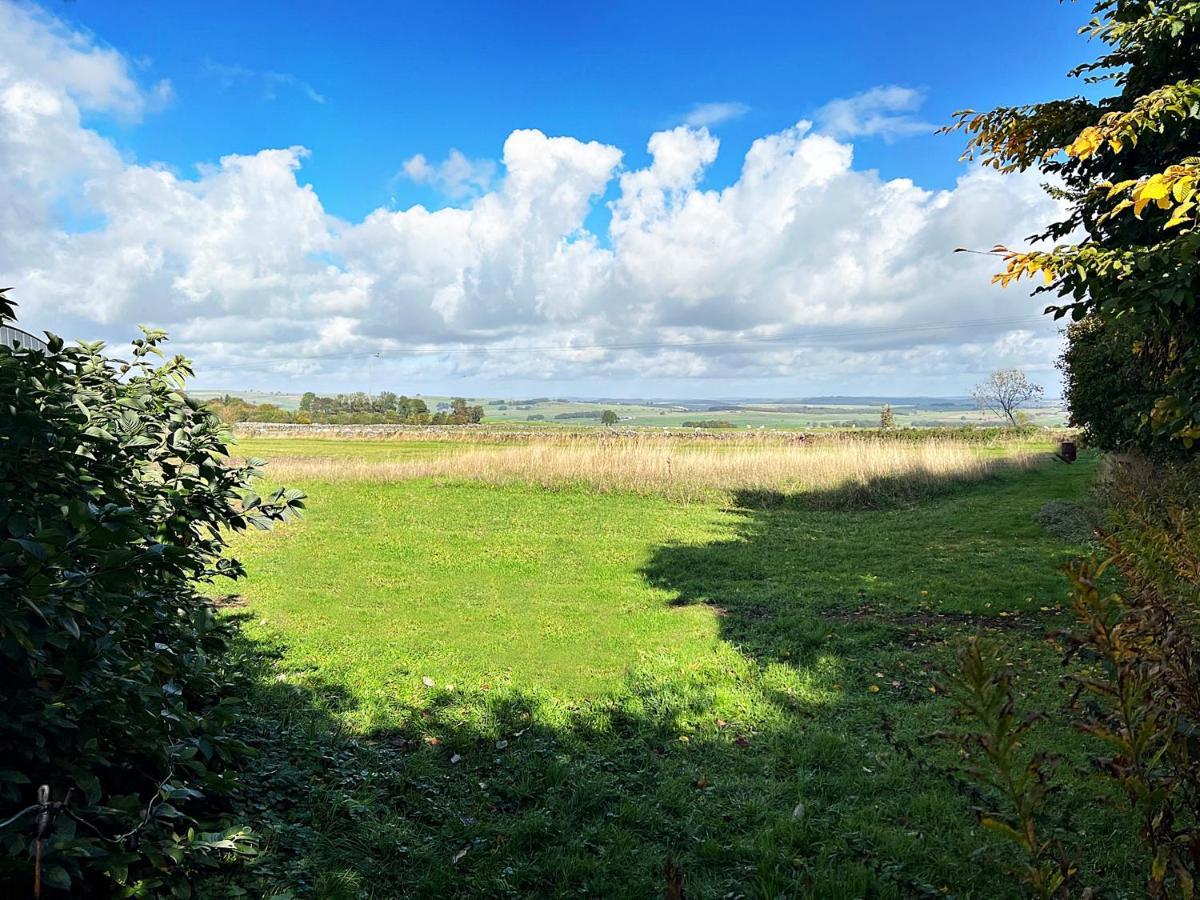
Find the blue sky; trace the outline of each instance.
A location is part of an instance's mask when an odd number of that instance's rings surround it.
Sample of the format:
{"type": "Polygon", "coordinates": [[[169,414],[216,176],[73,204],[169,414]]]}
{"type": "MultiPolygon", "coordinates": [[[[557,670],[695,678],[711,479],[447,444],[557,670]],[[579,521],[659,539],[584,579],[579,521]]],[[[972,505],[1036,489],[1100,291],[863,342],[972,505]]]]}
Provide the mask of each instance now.
{"type": "Polygon", "coordinates": [[[1075,30],[1087,16],[1080,5],[1024,0],[1004,12],[975,3],[433,4],[72,2],[37,5],[0,0],[30,64],[0,72],[0,89],[33,85],[60,98],[67,111],[54,140],[79,140],[78,164],[48,177],[2,185],[44,211],[48,232],[38,260],[0,255],[0,275],[27,293],[25,306],[56,327],[116,337],[151,312],[210,370],[200,380],[271,387],[302,377],[323,388],[353,387],[362,370],[353,358],[379,352],[377,368],[425,389],[500,393],[521,387],[608,394],[635,387],[680,395],[896,392],[961,393],[991,364],[1020,363],[1053,386],[1054,328],[1015,321],[1041,307],[1015,293],[997,301],[982,269],[949,270],[943,257],[957,238],[983,246],[1022,238],[1046,211],[1025,184],[969,183],[973,171],[957,161],[961,140],[929,133],[955,109],[1048,99],[1072,88],[1063,73],[1090,52],[1075,30]],[[60,269],[85,252],[128,255],[141,279],[103,309],[63,292],[79,279],[60,269]],[[541,366],[502,362],[505,347],[602,347],[622,342],[656,345],[646,352],[564,354],[541,366]],[[676,349],[691,341],[790,338],[794,355],[676,349]],[[871,256],[820,269],[836,252],[818,246],[834,228],[890,262],[875,272],[871,256]],[[268,364],[250,368],[236,336],[272,332],[279,336],[268,364]],[[185,212],[164,207],[197,199],[205,235],[162,237],[185,212]],[[744,180],[744,157],[757,140],[774,154],[764,184],[744,180]],[[839,211],[858,202],[878,229],[854,233],[839,211]],[[214,259],[237,289],[197,285],[214,259]],[[96,67],[91,86],[62,72],[75,56],[96,67]],[[522,129],[572,142],[505,146],[522,129]],[[254,222],[254,237],[213,229],[213,222],[254,222]],[[773,224],[756,222],[753,207],[773,208],[776,199],[786,206],[773,224]],[[918,241],[901,247],[894,223],[907,216],[918,241]],[[904,340],[943,319],[962,328],[904,340]],[[411,212],[417,206],[467,212],[429,219],[411,212]],[[437,355],[441,348],[495,347],[492,353],[437,355]],[[530,215],[506,240],[497,222],[530,215]],[[519,177],[503,165],[508,151],[521,155],[519,177]],[[923,255],[935,263],[922,275],[907,260],[923,255]],[[453,255],[426,264],[428,254],[462,243],[453,255]],[[897,202],[897,178],[912,183],[912,194],[897,202]],[[657,159],[646,147],[655,133],[664,133],[657,159]],[[305,147],[294,159],[261,153],[305,147]],[[683,174],[663,174],[679,153],[683,174]]]}
{"type": "MultiPolygon", "coordinates": [[[[948,2],[869,2],[850,4],[798,3],[576,4],[219,2],[196,4],[78,0],[54,9],[138,61],[146,78],[170,78],[176,101],[135,127],[104,129],[141,159],[166,161],[183,170],[226,154],[299,144],[313,151],[304,171],[334,215],[358,219],[380,205],[442,202],[433,191],[395,177],[405,159],[417,153],[439,158],[455,147],[471,158],[493,158],[514,128],[531,128],[626,147],[630,164],[646,162],[645,141],[651,132],[680,123],[696,104],[722,102],[748,106],[746,113],[718,126],[726,152],[709,173],[713,184],[735,179],[741,154],[755,138],[811,115],[826,102],[883,85],[909,85],[927,96],[920,114],[940,126],[956,109],[1049,99],[1062,93],[1065,71],[1087,51],[1087,41],[1074,33],[1083,12],[1079,5],[1026,0],[1010,6],[1003,19],[1022,22],[1018,34],[986,31],[1003,24],[986,4],[948,2]],[[295,79],[295,83],[272,83],[271,73],[295,79]]],[[[871,140],[855,145],[860,164],[931,187],[949,187],[961,172],[958,140],[926,134],[902,141],[871,140]]]]}

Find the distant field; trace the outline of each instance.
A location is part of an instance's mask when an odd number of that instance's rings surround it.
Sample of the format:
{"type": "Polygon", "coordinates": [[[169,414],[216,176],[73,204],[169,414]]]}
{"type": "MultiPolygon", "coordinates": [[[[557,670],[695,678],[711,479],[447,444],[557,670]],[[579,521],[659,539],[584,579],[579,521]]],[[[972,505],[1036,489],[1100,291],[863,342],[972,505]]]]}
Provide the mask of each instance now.
{"type": "MultiPolygon", "coordinates": [[[[1083,500],[1096,461],[1000,466],[966,479],[926,472],[920,494],[878,507],[870,495],[830,509],[803,502],[803,486],[790,496],[728,491],[709,500],[681,502],[655,493],[600,491],[584,482],[547,489],[528,476],[498,484],[464,469],[448,477],[374,478],[371,467],[436,462],[470,443],[268,440],[243,443],[310,497],[307,519],[274,532],[239,535],[233,547],[249,569],[237,607],[254,639],[279,648],[249,740],[261,749],[249,782],[290,805],[258,812],[270,864],[324,885],[351,883],[376,896],[661,896],[668,856],[686,873],[688,897],[1017,897],[1011,848],[976,825],[971,809],[979,801],[948,774],[959,762],[955,744],[932,736],[955,725],[936,681],[962,635],[1002,632],[1039,707],[1066,702],[1058,654],[1042,635],[1064,621],[1062,563],[1082,550],[1044,532],[1032,517],[1047,500],[1083,500]]],[[[1067,840],[1105,868],[1081,872],[1080,883],[1106,885],[1116,896],[1136,894],[1142,882],[1128,820],[1097,799],[1097,785],[1081,767],[1087,737],[1050,728],[1030,748],[1064,751],[1058,805],[1071,811],[1067,840]]],[[[972,446],[961,459],[1009,456],[1015,448],[972,446]]]]}
{"type": "Polygon", "coordinates": [[[298,410],[302,394],[297,394],[278,392],[256,391],[199,390],[188,388],[188,395],[200,400],[206,400],[218,398],[228,395],[235,396],[252,403],[259,404],[273,404],[290,411],[298,410]]]}
{"type": "MultiPolygon", "coordinates": [[[[531,417],[544,417],[532,421],[545,425],[599,425],[599,414],[607,408],[617,413],[623,425],[677,427],[686,421],[718,419],[739,427],[801,429],[878,426],[881,403],[891,402],[897,427],[915,427],[1001,424],[996,417],[980,412],[968,399],[938,400],[911,398],[884,399],[832,398],[825,401],[746,401],[729,410],[727,401],[689,401],[677,403],[618,400],[585,401],[532,398],[495,398],[471,397],[468,402],[484,406],[486,423],[529,423],[531,417]],[[582,413],[592,414],[592,418],[557,419],[561,415],[573,416],[582,413]]],[[[230,394],[255,403],[272,403],[292,412],[299,407],[301,395],[285,393],[192,390],[191,395],[203,400],[230,394]]],[[[1058,404],[1029,409],[1031,424],[1047,427],[1065,426],[1065,415],[1058,404]]],[[[450,401],[449,397],[421,395],[431,410],[450,401]]]]}

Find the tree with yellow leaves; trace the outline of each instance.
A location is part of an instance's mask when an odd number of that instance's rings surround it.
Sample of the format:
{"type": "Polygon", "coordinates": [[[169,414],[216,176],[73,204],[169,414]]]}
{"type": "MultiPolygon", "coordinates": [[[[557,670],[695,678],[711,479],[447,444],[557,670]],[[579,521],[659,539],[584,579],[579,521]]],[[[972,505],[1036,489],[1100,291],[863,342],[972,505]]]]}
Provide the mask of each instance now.
{"type": "MultiPolygon", "coordinates": [[[[1159,455],[1191,454],[1200,448],[1200,239],[1196,195],[1200,180],[1200,2],[1185,0],[1099,0],[1084,31],[1107,46],[1098,60],[1078,66],[1070,75],[1113,88],[1103,99],[1073,98],[983,112],[961,111],[948,129],[969,135],[964,157],[1006,173],[1036,169],[1052,177],[1046,189],[1067,204],[1068,214],[1035,237],[1035,242],[1053,242],[1051,249],[1015,250],[1000,245],[993,249],[1005,263],[993,280],[1004,286],[1028,277],[1042,279],[1038,291],[1056,293],[1060,299],[1045,309],[1057,318],[1089,319],[1092,339],[1100,329],[1113,335],[1105,347],[1120,347],[1134,365],[1120,367],[1142,398],[1120,429],[1103,429],[1110,450],[1134,444],[1159,455]]],[[[1064,357],[1072,419],[1084,428],[1110,412],[1094,406],[1105,401],[1103,392],[1074,388],[1082,375],[1071,370],[1083,351],[1064,357]]]]}

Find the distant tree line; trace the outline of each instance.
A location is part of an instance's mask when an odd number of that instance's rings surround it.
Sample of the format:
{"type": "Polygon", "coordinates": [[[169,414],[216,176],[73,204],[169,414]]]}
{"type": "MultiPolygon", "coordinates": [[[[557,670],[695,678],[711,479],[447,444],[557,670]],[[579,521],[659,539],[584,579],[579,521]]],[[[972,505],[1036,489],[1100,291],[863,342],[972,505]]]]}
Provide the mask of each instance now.
{"type": "Polygon", "coordinates": [[[229,395],[209,401],[206,406],[227,423],[248,422],[307,424],[379,424],[446,425],[476,424],[482,421],[484,414],[483,406],[469,405],[464,398],[453,398],[450,403],[439,403],[437,411],[431,412],[424,400],[386,391],[374,396],[361,392],[323,396],[307,391],[302,397],[298,411],[292,412],[274,404],[257,404],[229,395]]]}
{"type": "Polygon", "coordinates": [[[560,420],[581,420],[585,419],[600,420],[603,414],[602,411],[597,410],[595,411],[587,411],[567,412],[556,414],[553,419],[560,420]]]}
{"type": "Polygon", "coordinates": [[[711,419],[701,419],[699,420],[686,420],[682,422],[682,427],[690,428],[713,429],[721,429],[736,428],[737,425],[727,420],[711,419]]]}

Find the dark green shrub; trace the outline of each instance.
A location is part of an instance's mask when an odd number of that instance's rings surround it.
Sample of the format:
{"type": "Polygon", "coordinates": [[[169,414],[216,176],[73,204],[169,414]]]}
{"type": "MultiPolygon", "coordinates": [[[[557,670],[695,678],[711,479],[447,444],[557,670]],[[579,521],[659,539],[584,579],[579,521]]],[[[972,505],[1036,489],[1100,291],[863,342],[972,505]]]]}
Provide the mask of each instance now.
{"type": "Polygon", "coordinates": [[[1165,382],[1146,367],[1133,351],[1137,336],[1127,332],[1120,322],[1108,322],[1097,316],[1090,316],[1067,327],[1067,342],[1058,364],[1063,374],[1063,396],[1070,413],[1070,423],[1082,430],[1082,438],[1089,446],[1110,451],[1138,449],[1144,452],[1165,449],[1155,444],[1150,430],[1141,427],[1144,412],[1166,388],[1165,382]]]}
{"type": "MultiPolygon", "coordinates": [[[[154,366],[164,334],[146,330],[127,361],[106,357],[101,343],[68,346],[52,335],[47,353],[0,348],[0,676],[4,700],[0,715],[0,821],[33,801],[37,784],[49,784],[53,800],[69,801],[43,851],[45,885],[79,894],[158,896],[187,889],[190,873],[247,850],[247,833],[221,814],[220,797],[232,783],[230,765],[242,748],[225,731],[239,712],[226,650],[231,626],[220,623],[195,584],[243,573],[237,561],[222,557],[226,529],[265,528],[303,508],[301,493],[282,490],[263,500],[247,490],[255,466],[225,463],[226,432],[217,417],[180,392],[190,366],[181,356],[154,366]]],[[[0,831],[0,885],[32,883],[33,821],[28,815],[0,831]]],[[[13,306],[0,292],[0,321],[13,318],[13,306]]]]}

